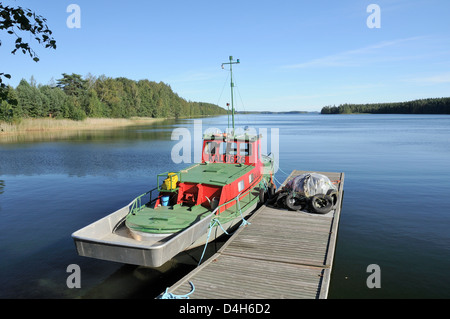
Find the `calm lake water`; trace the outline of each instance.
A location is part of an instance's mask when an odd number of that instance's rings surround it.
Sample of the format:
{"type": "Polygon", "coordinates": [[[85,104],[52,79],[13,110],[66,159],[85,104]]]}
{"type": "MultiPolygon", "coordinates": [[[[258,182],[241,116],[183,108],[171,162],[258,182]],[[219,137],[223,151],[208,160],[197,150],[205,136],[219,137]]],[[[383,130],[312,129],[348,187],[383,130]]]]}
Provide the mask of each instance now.
{"type": "MultiPolygon", "coordinates": [[[[450,230],[449,196],[450,192],[450,116],[430,115],[241,115],[237,125],[248,125],[268,134],[267,150],[276,152],[275,142],[269,141],[279,129],[279,170],[275,176],[282,182],[293,169],[313,171],[345,172],[345,192],[329,298],[450,298],[450,230]],[[381,288],[368,289],[366,282],[368,277],[367,266],[377,263],[381,270],[381,288]]],[[[75,231],[129,203],[135,197],[156,186],[156,174],[181,169],[189,164],[175,164],[171,159],[171,150],[179,141],[171,139],[172,131],[178,127],[187,128],[195,139],[194,120],[171,120],[148,125],[109,130],[37,136],[32,140],[0,140],[0,298],[153,298],[195,267],[175,260],[157,270],[92,259],[78,256],[71,235],[75,231]],[[68,289],[66,267],[75,263],[81,267],[81,289],[68,289]]],[[[227,117],[201,119],[202,131],[212,126],[225,130],[227,117]]]]}

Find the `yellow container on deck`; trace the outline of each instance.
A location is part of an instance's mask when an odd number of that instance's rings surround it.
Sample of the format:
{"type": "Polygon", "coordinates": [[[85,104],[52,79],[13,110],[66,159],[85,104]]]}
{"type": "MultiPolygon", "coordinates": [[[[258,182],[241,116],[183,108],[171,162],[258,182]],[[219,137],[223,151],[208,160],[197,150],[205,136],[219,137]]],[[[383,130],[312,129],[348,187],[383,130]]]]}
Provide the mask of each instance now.
{"type": "Polygon", "coordinates": [[[168,178],[167,178],[164,180],[162,188],[168,190],[172,190],[176,189],[178,180],[178,176],[176,173],[170,172],[172,173],[168,173],[168,178]]]}

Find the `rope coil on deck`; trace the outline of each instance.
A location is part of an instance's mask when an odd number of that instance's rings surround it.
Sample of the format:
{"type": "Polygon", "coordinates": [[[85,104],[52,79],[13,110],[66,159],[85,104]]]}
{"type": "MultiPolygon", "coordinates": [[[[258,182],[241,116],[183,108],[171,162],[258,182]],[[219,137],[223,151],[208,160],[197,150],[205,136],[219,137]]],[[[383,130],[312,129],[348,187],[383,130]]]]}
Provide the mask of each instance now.
{"type": "Polygon", "coordinates": [[[188,293],[184,295],[176,295],[172,293],[168,292],[168,289],[170,288],[166,288],[166,291],[157,299],[189,299],[189,296],[195,291],[195,287],[193,283],[190,280],[189,283],[191,286],[191,291],[188,293]]]}

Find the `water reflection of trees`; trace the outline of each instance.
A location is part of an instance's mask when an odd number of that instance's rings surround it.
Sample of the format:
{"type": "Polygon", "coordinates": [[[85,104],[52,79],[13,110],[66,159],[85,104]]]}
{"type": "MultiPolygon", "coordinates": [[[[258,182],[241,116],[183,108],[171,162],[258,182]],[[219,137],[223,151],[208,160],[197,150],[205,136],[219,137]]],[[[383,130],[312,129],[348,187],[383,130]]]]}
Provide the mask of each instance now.
{"type": "Polygon", "coordinates": [[[5,143],[20,143],[43,142],[57,141],[62,140],[66,141],[89,142],[102,142],[110,140],[114,140],[118,141],[125,140],[141,141],[150,140],[170,140],[171,134],[174,128],[175,120],[167,120],[162,122],[150,124],[98,130],[77,130],[55,131],[42,131],[28,132],[16,134],[0,134],[0,144],[5,143]]]}
{"type": "Polygon", "coordinates": [[[10,144],[0,148],[0,171],[7,174],[18,175],[67,174],[71,176],[84,176],[88,175],[107,176],[116,176],[124,172],[133,172],[140,171],[148,173],[150,168],[157,169],[158,173],[167,171],[167,163],[171,163],[171,149],[176,141],[170,141],[171,132],[140,132],[136,138],[111,132],[105,136],[93,135],[80,139],[69,139],[54,143],[36,143],[10,144]]]}
{"type": "MultiPolygon", "coordinates": [[[[14,175],[65,174],[71,176],[84,176],[88,175],[107,176],[117,176],[125,172],[144,172],[149,175],[184,168],[187,164],[175,164],[171,159],[171,151],[174,145],[180,141],[171,139],[173,130],[178,127],[187,128],[191,133],[191,139],[195,138],[194,122],[190,119],[178,119],[112,129],[85,131],[40,132],[22,136],[6,136],[8,143],[0,137],[0,172],[14,175]]],[[[203,130],[211,125],[212,119],[207,119],[203,126],[203,130]]]]}

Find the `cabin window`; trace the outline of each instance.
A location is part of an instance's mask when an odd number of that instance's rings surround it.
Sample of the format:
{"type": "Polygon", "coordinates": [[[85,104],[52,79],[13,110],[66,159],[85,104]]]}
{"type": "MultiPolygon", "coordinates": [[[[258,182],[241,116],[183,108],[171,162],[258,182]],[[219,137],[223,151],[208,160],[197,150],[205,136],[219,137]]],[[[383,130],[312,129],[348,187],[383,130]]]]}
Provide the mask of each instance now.
{"type": "Polygon", "coordinates": [[[244,188],[244,180],[243,180],[239,182],[238,185],[238,192],[241,192],[244,188]]]}
{"type": "Polygon", "coordinates": [[[219,150],[221,155],[226,154],[226,143],[223,142],[219,144],[219,150]]]}
{"type": "Polygon", "coordinates": [[[205,148],[205,154],[210,154],[215,155],[217,153],[218,149],[218,143],[216,142],[207,142],[205,148]]]}
{"type": "Polygon", "coordinates": [[[237,153],[237,143],[235,142],[230,142],[228,143],[227,144],[227,155],[236,155],[237,153]]]}
{"type": "Polygon", "coordinates": [[[250,185],[253,181],[253,173],[249,175],[249,183],[250,185]]]}
{"type": "Polygon", "coordinates": [[[243,156],[247,156],[251,155],[251,148],[249,143],[240,143],[240,155],[243,156]]]}

